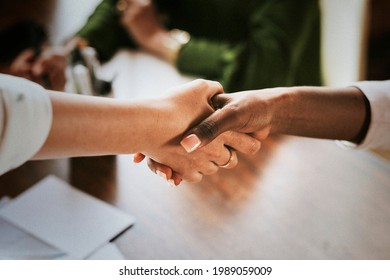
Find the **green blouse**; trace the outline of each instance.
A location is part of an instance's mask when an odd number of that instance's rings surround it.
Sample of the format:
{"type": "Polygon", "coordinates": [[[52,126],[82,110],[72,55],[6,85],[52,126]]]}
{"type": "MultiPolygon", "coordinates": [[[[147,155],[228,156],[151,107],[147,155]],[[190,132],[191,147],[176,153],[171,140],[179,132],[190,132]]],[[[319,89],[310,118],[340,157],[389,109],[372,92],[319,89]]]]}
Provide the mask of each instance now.
{"type": "MultiPolygon", "coordinates": [[[[177,62],[177,67],[181,72],[220,81],[223,85],[226,91],[236,91],[281,86],[308,85],[321,85],[320,62],[320,16],[318,4],[318,0],[301,0],[297,1],[285,0],[155,0],[154,2],[167,28],[171,29],[175,28],[187,31],[191,34],[191,39],[180,51],[177,62]]],[[[120,48],[125,47],[136,48],[136,44],[121,25],[119,20],[120,16],[116,8],[116,0],[103,0],[96,9],[78,35],[88,40],[92,46],[96,48],[102,60],[107,60],[120,48]]]]}

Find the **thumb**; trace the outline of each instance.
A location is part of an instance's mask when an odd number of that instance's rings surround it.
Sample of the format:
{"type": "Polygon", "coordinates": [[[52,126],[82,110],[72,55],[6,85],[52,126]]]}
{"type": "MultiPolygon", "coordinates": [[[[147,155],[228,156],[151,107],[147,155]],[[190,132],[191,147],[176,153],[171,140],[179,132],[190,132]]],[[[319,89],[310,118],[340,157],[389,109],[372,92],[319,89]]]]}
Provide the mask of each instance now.
{"type": "Polygon", "coordinates": [[[190,153],[195,150],[206,145],[223,133],[230,130],[237,130],[236,125],[238,128],[238,119],[235,115],[234,111],[230,106],[221,107],[229,102],[226,94],[221,94],[220,98],[214,97],[212,101],[216,108],[223,107],[220,109],[218,109],[214,112],[208,117],[200,123],[188,131],[180,143],[187,152],[190,153]]]}
{"type": "Polygon", "coordinates": [[[48,65],[48,61],[45,58],[39,57],[34,63],[32,68],[33,74],[37,77],[42,76],[45,71],[48,65]]]}

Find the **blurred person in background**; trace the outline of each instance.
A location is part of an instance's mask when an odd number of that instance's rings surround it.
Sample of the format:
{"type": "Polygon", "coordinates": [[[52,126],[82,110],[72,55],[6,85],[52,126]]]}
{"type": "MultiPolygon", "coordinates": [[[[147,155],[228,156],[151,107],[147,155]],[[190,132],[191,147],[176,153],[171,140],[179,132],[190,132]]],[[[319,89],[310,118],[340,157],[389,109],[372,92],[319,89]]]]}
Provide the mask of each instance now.
{"type": "Polygon", "coordinates": [[[309,85],[321,85],[320,62],[320,14],[317,0],[290,1],[286,0],[235,0],[231,1],[207,0],[103,0],[98,6],[85,25],[77,33],[72,42],[82,41],[95,48],[103,61],[110,59],[117,50],[124,47],[144,50],[175,65],[180,72],[219,81],[227,91],[235,91],[280,86],[309,85]]]}
{"type": "Polygon", "coordinates": [[[60,91],[64,90],[66,79],[67,58],[65,53],[62,49],[58,49],[48,46],[47,41],[47,36],[45,28],[35,20],[21,20],[8,25],[0,30],[0,73],[2,73],[25,78],[40,84],[46,88],[60,91]]]}

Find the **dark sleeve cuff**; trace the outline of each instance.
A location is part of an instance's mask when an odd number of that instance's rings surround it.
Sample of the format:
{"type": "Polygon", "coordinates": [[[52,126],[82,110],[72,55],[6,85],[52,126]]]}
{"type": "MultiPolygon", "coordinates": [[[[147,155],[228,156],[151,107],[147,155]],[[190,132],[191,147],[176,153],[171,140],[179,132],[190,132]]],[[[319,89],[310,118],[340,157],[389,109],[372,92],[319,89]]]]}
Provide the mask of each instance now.
{"type": "Polygon", "coordinates": [[[179,71],[211,79],[221,79],[225,70],[226,65],[234,61],[237,54],[229,45],[229,44],[217,42],[213,42],[206,40],[192,38],[186,45],[184,45],[180,51],[176,64],[179,71]]]}
{"type": "Polygon", "coordinates": [[[76,35],[87,40],[90,46],[94,47],[97,51],[100,59],[104,61],[110,59],[117,50],[122,47],[135,47],[134,43],[127,32],[120,24],[120,20],[118,12],[116,9],[116,0],[106,0],[101,2],[90,17],[85,25],[78,31],[76,35]]]}

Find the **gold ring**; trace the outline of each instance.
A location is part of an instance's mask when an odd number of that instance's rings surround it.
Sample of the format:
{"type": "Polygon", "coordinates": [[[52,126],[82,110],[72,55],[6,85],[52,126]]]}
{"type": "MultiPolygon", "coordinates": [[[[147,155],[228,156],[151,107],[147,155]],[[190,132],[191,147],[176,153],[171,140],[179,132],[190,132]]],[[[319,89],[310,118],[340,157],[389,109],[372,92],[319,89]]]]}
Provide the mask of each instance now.
{"type": "Polygon", "coordinates": [[[219,165],[220,168],[228,168],[231,163],[233,159],[233,153],[228,147],[228,150],[230,154],[229,160],[224,164],[223,165],[219,165]]]}

